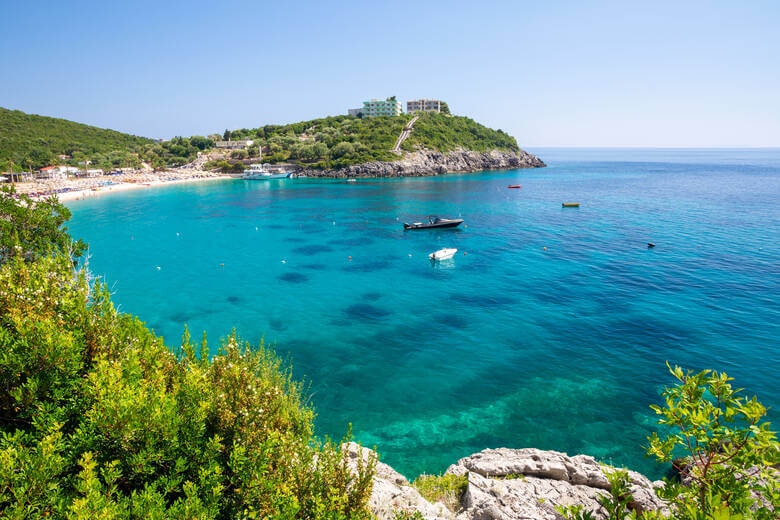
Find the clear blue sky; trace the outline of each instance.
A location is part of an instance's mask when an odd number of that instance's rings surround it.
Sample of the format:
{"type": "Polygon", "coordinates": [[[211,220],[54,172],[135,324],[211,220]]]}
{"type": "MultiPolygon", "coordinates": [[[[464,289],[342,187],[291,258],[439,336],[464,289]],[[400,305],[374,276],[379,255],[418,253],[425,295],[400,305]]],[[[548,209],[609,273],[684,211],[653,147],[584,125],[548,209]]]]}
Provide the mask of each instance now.
{"type": "Polygon", "coordinates": [[[152,137],[199,134],[339,114],[369,98],[396,95],[401,100],[422,97],[442,98],[454,111],[515,135],[522,146],[780,146],[780,2],[773,0],[727,1],[459,2],[309,2],[213,1],[208,2],[0,1],[0,106],[59,117],[152,137]]]}

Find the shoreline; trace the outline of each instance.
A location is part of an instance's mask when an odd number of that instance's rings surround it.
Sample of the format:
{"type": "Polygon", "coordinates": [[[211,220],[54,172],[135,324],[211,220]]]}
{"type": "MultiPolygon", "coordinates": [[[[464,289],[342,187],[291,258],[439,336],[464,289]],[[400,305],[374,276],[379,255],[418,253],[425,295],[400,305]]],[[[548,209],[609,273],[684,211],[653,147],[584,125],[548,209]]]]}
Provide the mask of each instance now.
{"type": "Polygon", "coordinates": [[[220,176],[218,177],[197,177],[165,181],[163,180],[153,181],[146,183],[133,183],[125,182],[117,184],[108,185],[97,188],[91,188],[71,191],[55,194],[60,202],[70,202],[92,198],[111,193],[118,193],[120,192],[178,184],[231,179],[229,176],[220,176]]]}
{"type": "Polygon", "coordinates": [[[61,202],[69,202],[106,194],[138,189],[190,182],[230,179],[230,176],[209,171],[191,170],[168,170],[155,173],[147,172],[86,178],[76,178],[56,180],[38,180],[33,182],[17,183],[13,184],[18,194],[24,194],[35,200],[42,200],[49,197],[55,197],[61,202]]]}

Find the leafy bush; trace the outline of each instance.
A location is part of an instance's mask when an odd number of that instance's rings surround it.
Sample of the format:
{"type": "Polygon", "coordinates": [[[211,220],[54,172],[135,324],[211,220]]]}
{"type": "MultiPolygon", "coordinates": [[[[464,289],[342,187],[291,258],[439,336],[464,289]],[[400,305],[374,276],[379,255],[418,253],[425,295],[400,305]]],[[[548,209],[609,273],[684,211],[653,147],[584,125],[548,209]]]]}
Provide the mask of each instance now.
{"type": "Polygon", "coordinates": [[[172,516],[185,518],[322,518],[363,518],[371,489],[372,463],[360,468],[354,477],[337,443],[316,443],[312,436],[312,410],[301,401],[301,389],[275,355],[261,344],[251,348],[232,333],[210,361],[205,340],[194,346],[186,332],[180,348],[171,351],[136,318],[116,312],[104,286],[90,286],[83,271],[74,271],[68,257],[56,255],[25,263],[17,256],[0,269],[0,380],[0,508],[8,517],[45,516],[84,518],[119,518],[172,516]]]}
{"type": "Polygon", "coordinates": [[[70,254],[76,259],[84,253],[86,246],[82,240],[72,241],[63,225],[71,216],[70,210],[54,198],[34,201],[24,194],[16,195],[14,185],[0,187],[0,266],[16,255],[26,260],[32,260],[42,255],[54,252],[70,254]]]}
{"type": "Polygon", "coordinates": [[[456,512],[460,507],[460,500],[468,485],[468,480],[466,476],[461,476],[450,474],[442,475],[420,475],[412,484],[420,493],[425,499],[431,502],[441,502],[451,510],[456,512]]]}
{"type": "Polygon", "coordinates": [[[684,482],[667,481],[662,496],[673,503],[675,517],[682,519],[715,518],[775,519],[780,507],[779,473],[770,467],[780,463],[780,445],[768,422],[764,421],[767,410],[755,397],[748,398],[741,395],[741,390],[732,388],[728,375],[710,370],[693,373],[676,366],[669,369],[679,383],[663,392],[665,406],[651,406],[661,418],[658,423],[668,428],[664,438],[655,433],[649,440],[648,454],[663,462],[672,462],[684,482]],[[680,449],[685,456],[680,460],[680,449]]]}
{"type": "MultiPolygon", "coordinates": [[[[779,472],[774,468],[780,461],[780,446],[768,423],[762,421],[767,411],[754,397],[749,399],[739,395],[741,391],[733,389],[726,374],[708,370],[697,373],[687,372],[678,367],[668,368],[679,383],[663,392],[665,406],[651,406],[661,418],[658,422],[667,429],[664,438],[655,433],[649,438],[648,454],[656,457],[659,462],[672,463],[682,478],[681,482],[668,479],[658,494],[669,506],[673,520],[775,520],[780,509],[779,472]],[[681,459],[676,457],[679,448],[687,455],[681,459]]],[[[609,494],[600,496],[599,502],[609,520],[637,519],[658,520],[664,517],[658,512],[638,513],[630,508],[632,500],[627,472],[620,470],[605,471],[610,484],[609,494]]],[[[558,512],[569,520],[593,520],[595,516],[581,506],[557,507],[558,512]]]]}
{"type": "MultiPolygon", "coordinates": [[[[193,344],[186,329],[180,347],[171,350],[135,317],[117,312],[104,285],[89,282],[86,274],[52,244],[31,256],[13,254],[0,268],[0,513],[3,518],[196,518],[201,519],[234,518],[332,519],[367,518],[366,504],[371,492],[375,460],[349,467],[347,456],[336,443],[316,441],[312,434],[313,410],[302,401],[302,387],[290,377],[290,369],[262,344],[254,347],[241,342],[234,332],[224,340],[217,354],[209,360],[206,340],[193,344]]],[[[61,213],[40,217],[48,227],[62,221],[61,213]]],[[[29,215],[12,222],[24,224],[34,218],[29,215]]],[[[37,209],[19,207],[32,214],[37,209]]]]}

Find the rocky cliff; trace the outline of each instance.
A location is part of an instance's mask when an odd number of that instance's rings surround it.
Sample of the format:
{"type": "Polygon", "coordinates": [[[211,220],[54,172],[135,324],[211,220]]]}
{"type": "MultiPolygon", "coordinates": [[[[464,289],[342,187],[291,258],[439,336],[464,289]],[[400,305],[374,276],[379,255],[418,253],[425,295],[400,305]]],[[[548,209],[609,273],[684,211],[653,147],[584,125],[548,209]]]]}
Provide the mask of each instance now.
{"type": "MultiPolygon", "coordinates": [[[[466,476],[468,483],[456,510],[449,509],[441,503],[430,503],[401,475],[385,464],[378,462],[372,495],[368,506],[378,520],[393,520],[399,513],[418,514],[427,520],[559,520],[563,518],[555,510],[556,506],[581,505],[599,520],[607,520],[607,515],[598,502],[599,495],[607,493],[610,485],[605,472],[614,471],[609,467],[600,465],[593,457],[582,455],[570,456],[558,452],[533,449],[489,449],[462,459],[448,468],[446,473],[466,476]]],[[[662,482],[653,482],[636,472],[628,471],[632,499],[631,507],[638,512],[656,510],[667,513],[664,503],[657,497],[654,488],[660,486],[662,482]]],[[[373,452],[350,442],[344,448],[351,459],[376,457],[373,452]]]]}
{"type": "Polygon", "coordinates": [[[338,169],[325,170],[305,169],[298,171],[312,177],[334,177],[338,178],[355,177],[383,177],[428,176],[459,172],[470,172],[490,170],[545,167],[545,163],[536,156],[524,151],[513,152],[496,150],[488,152],[479,152],[460,149],[446,153],[425,149],[407,153],[401,160],[389,162],[369,162],[338,169]]]}

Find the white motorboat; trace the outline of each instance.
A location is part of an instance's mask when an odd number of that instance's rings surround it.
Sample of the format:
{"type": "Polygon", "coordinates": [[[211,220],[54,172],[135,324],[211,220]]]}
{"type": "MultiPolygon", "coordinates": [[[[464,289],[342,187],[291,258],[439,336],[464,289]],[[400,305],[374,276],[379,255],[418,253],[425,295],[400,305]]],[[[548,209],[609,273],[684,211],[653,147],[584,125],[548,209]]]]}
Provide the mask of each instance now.
{"type": "Polygon", "coordinates": [[[249,169],[244,170],[243,179],[248,180],[267,180],[287,178],[291,175],[289,172],[273,172],[269,171],[262,165],[251,165],[249,169]]]}
{"type": "Polygon", "coordinates": [[[458,250],[455,248],[444,248],[430,254],[429,257],[432,261],[438,261],[448,259],[453,257],[458,250]]]}

